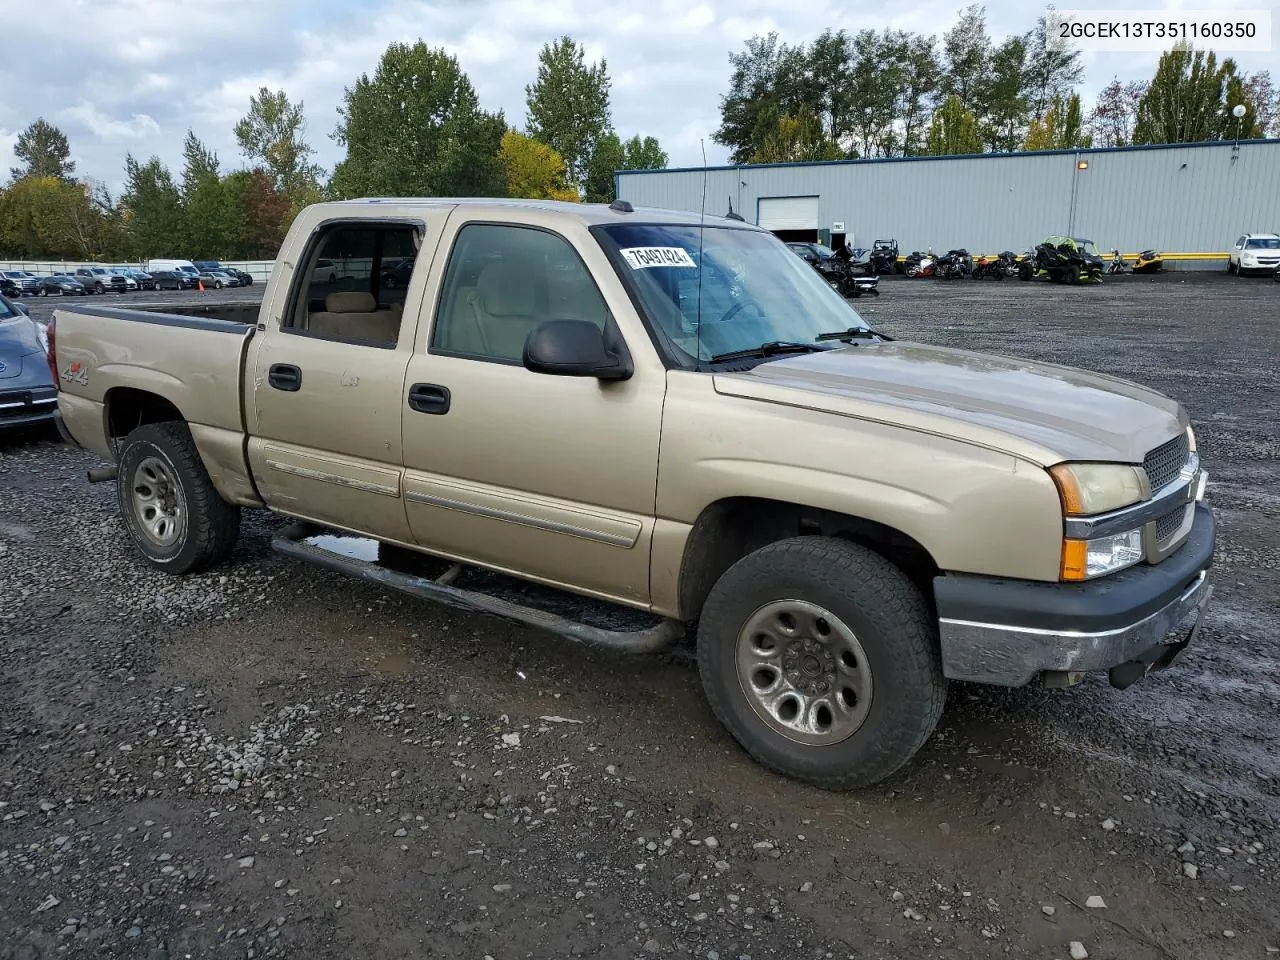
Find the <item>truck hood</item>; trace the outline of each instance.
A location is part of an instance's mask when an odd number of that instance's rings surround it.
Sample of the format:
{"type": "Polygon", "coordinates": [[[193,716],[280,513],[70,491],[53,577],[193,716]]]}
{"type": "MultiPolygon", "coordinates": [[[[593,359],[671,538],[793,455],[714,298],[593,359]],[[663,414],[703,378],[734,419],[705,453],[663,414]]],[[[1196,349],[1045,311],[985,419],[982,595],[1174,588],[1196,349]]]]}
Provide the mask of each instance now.
{"type": "Polygon", "coordinates": [[[1046,466],[1069,459],[1140,463],[1148,451],[1182,432],[1189,420],[1177,401],[1132,382],[1063,366],[919,344],[894,341],[861,343],[823,352],[790,356],[762,363],[748,372],[717,374],[713,380],[718,393],[887,423],[982,445],[1046,466]]]}

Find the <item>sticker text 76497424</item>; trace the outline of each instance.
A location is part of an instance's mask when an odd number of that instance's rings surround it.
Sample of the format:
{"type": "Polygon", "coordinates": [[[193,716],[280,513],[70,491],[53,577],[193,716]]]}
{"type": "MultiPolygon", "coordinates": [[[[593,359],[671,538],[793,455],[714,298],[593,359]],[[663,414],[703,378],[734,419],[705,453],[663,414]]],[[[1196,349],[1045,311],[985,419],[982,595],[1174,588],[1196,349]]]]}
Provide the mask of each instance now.
{"type": "Polygon", "coordinates": [[[696,268],[696,264],[685,249],[681,247],[638,247],[621,249],[620,252],[628,264],[633,270],[657,267],[696,268]]]}

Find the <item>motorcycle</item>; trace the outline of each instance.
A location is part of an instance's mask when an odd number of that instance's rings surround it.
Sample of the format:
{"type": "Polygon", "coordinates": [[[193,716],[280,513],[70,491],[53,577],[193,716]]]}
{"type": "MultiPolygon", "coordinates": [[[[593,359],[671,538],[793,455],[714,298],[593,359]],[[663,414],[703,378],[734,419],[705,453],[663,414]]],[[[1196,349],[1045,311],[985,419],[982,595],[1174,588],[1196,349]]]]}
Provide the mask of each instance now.
{"type": "Polygon", "coordinates": [[[974,280],[982,280],[987,279],[999,281],[1004,279],[1008,273],[1002,254],[994,257],[981,256],[975,262],[970,277],[974,280]]]}
{"type": "Polygon", "coordinates": [[[1129,272],[1129,268],[1117,249],[1111,250],[1112,256],[1106,271],[1108,275],[1123,274],[1129,272]]]}
{"type": "Polygon", "coordinates": [[[918,251],[914,251],[905,259],[903,272],[907,278],[926,277],[934,276],[936,257],[930,252],[926,254],[918,251]]]}
{"type": "Polygon", "coordinates": [[[969,275],[973,268],[973,261],[971,255],[963,248],[949,250],[946,254],[938,258],[935,269],[935,278],[946,280],[961,278],[969,275]]]}

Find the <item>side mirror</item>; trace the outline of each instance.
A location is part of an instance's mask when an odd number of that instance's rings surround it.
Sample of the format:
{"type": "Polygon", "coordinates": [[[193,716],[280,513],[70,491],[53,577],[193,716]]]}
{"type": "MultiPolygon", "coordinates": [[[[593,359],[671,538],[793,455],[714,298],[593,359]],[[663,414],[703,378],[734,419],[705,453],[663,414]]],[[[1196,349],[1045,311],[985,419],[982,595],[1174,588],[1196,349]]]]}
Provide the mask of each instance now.
{"type": "Polygon", "coordinates": [[[592,377],[603,380],[624,380],[629,378],[633,371],[623,350],[611,352],[599,327],[590,321],[569,319],[562,319],[543,322],[528,335],[523,352],[523,365],[534,372],[565,376],[592,377]]]}

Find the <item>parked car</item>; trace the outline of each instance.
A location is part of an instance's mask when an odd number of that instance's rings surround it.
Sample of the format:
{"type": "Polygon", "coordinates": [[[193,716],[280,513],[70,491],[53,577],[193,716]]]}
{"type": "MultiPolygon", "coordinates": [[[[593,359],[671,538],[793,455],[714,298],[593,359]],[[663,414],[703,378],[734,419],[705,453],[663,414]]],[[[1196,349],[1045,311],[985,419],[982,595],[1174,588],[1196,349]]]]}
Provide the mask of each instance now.
{"type": "Polygon", "coordinates": [[[239,282],[239,286],[252,286],[254,279],[251,274],[238,268],[230,268],[224,267],[223,269],[235,277],[239,282]]]}
{"type": "Polygon", "coordinates": [[[195,280],[199,272],[198,268],[189,260],[175,259],[151,259],[146,262],[144,269],[153,275],[158,271],[179,271],[184,273],[192,279],[192,285],[195,286],[195,280]]]}
{"type": "Polygon", "coordinates": [[[1250,272],[1271,272],[1280,266],[1280,235],[1272,233],[1253,233],[1240,236],[1230,252],[1227,271],[1241,277],[1250,272]]]}
{"type": "Polygon", "coordinates": [[[159,290],[169,289],[174,290],[182,290],[191,289],[196,286],[196,277],[184,271],[178,270],[162,270],[151,271],[150,275],[159,290]]]}
{"type": "Polygon", "coordinates": [[[216,289],[221,289],[225,287],[235,287],[239,285],[239,281],[231,275],[221,270],[202,270],[199,274],[199,279],[205,287],[212,287],[216,289]]]}
{"type": "Polygon", "coordinates": [[[133,292],[139,290],[140,286],[137,280],[129,274],[127,270],[116,268],[112,268],[117,274],[123,278],[125,285],[126,292],[133,292]]]}
{"type": "Polygon", "coordinates": [[[123,275],[112,269],[101,267],[80,267],[75,272],[75,276],[85,287],[87,291],[97,294],[103,294],[109,291],[121,293],[126,292],[128,288],[128,283],[123,275]]]}
{"type": "Polygon", "coordinates": [[[385,289],[407,288],[414,266],[415,258],[402,258],[386,266],[381,271],[380,278],[382,285],[385,289]]]}
{"type": "Polygon", "coordinates": [[[138,290],[153,290],[157,288],[153,277],[148,273],[136,268],[126,268],[121,271],[125,275],[127,279],[131,279],[136,282],[138,290]]]}
{"type": "Polygon", "coordinates": [[[193,261],[194,266],[201,272],[223,273],[236,279],[239,286],[247,286],[252,284],[253,280],[252,276],[246,272],[223,264],[215,260],[193,261]]]}
{"type": "Polygon", "coordinates": [[[834,250],[824,244],[813,242],[788,242],[787,246],[795,253],[811,265],[817,265],[830,259],[834,254],[834,250]]]}
{"type": "Polygon", "coordinates": [[[48,358],[48,343],[44,326],[29,317],[25,306],[0,295],[0,430],[41,423],[54,423],[57,412],[57,393],[48,358]]]}
{"type": "Polygon", "coordinates": [[[753,758],[781,774],[836,790],[878,783],[908,763],[936,729],[951,681],[1064,688],[1099,670],[1121,689],[1175,663],[1194,644],[1211,594],[1216,531],[1188,410],[1170,396],[1108,375],[928,344],[898,342],[877,331],[769,231],[738,221],[630,206],[441,198],[321,203],[303,210],[288,232],[261,305],[120,310],[78,304],[55,311],[50,339],[65,433],[113,465],[93,478],[113,481],[127,541],[151,566],[175,576],[206,570],[232,556],[245,506],[310,518],[276,529],[274,549],[379,586],[540,627],[589,645],[636,653],[670,648],[695,623],[698,670],[713,713],[753,758]],[[424,238],[414,277],[442,297],[429,311],[379,299],[380,256],[403,256],[424,238]],[[373,236],[366,288],[337,291],[314,283],[316,259],[373,236]],[[326,527],[446,562],[415,575],[361,557],[326,527]],[[486,569],[544,585],[541,592],[496,585],[486,569]]]}
{"type": "Polygon", "coordinates": [[[0,275],[11,282],[7,287],[14,292],[8,295],[24,296],[39,295],[40,279],[24,271],[5,271],[0,275]]]}
{"type": "Polygon", "coordinates": [[[21,283],[10,278],[4,273],[0,271],[0,296],[16,298],[21,297],[21,283]]]}
{"type": "Polygon", "coordinates": [[[42,279],[40,289],[41,295],[49,296],[56,295],[86,295],[87,291],[82,283],[72,275],[64,273],[56,273],[42,279]]]}
{"type": "Polygon", "coordinates": [[[339,278],[336,264],[330,259],[320,258],[316,262],[312,270],[312,283],[319,284],[335,284],[339,278]]]}

